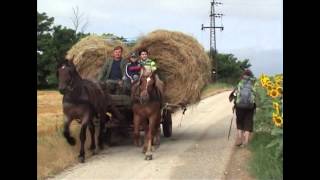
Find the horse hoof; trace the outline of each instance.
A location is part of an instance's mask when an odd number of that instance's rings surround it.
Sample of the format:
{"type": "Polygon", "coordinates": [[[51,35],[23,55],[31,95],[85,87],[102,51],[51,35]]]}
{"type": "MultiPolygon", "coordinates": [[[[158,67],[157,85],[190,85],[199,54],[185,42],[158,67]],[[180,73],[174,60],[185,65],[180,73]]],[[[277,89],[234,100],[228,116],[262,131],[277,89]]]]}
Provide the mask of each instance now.
{"type": "Polygon", "coordinates": [[[75,138],[71,137],[67,139],[67,141],[70,145],[74,146],[76,143],[76,142],[75,138]]]}
{"type": "Polygon", "coordinates": [[[145,160],[152,160],[152,155],[146,155],[145,158],[145,160]]]}
{"type": "Polygon", "coordinates": [[[84,163],[85,159],[83,156],[79,156],[78,159],[80,163],[84,163]]]}
{"type": "Polygon", "coordinates": [[[144,155],[147,151],[147,147],[143,147],[142,149],[142,153],[144,153],[144,155]]]}

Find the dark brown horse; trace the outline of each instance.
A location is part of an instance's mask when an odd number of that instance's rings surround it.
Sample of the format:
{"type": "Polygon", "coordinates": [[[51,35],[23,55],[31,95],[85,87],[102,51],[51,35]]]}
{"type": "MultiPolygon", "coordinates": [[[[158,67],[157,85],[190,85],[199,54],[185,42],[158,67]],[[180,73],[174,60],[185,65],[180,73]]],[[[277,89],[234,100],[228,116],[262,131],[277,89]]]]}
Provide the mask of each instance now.
{"type": "Polygon", "coordinates": [[[158,141],[157,143],[159,144],[160,132],[161,110],[161,90],[155,86],[156,82],[155,74],[151,73],[144,73],[141,77],[139,81],[132,86],[131,95],[132,100],[133,104],[132,111],[133,109],[134,137],[134,143],[136,146],[140,146],[140,123],[143,126],[145,135],[144,140],[143,153],[145,153],[145,160],[152,160],[152,151],[154,143],[154,138],[156,137],[158,141]]]}
{"type": "Polygon", "coordinates": [[[103,149],[103,139],[105,130],[105,124],[108,119],[106,112],[110,109],[111,105],[110,96],[104,93],[98,83],[93,82],[85,79],[82,79],[76,70],[74,63],[69,61],[65,61],[58,66],[57,75],[59,82],[59,90],[63,95],[63,112],[65,116],[64,127],[63,134],[67,141],[71,145],[75,145],[76,141],[70,134],[69,126],[74,119],[77,119],[81,125],[80,136],[81,145],[80,149],[79,160],[80,162],[84,162],[85,156],[84,145],[86,138],[86,130],[88,125],[91,136],[91,143],[90,150],[94,151],[96,147],[95,140],[95,130],[93,122],[93,118],[95,117],[99,118],[100,122],[100,129],[98,139],[98,144],[99,148],[103,149]]]}

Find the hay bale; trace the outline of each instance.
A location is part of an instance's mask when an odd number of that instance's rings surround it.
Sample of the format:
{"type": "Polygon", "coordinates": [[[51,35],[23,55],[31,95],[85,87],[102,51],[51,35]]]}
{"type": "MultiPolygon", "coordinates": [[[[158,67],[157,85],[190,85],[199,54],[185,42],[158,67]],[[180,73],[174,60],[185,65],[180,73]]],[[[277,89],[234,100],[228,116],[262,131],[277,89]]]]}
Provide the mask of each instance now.
{"type": "MultiPolygon", "coordinates": [[[[132,49],[132,51],[138,51],[145,48],[151,54],[148,56],[156,61],[160,78],[164,81],[165,87],[165,102],[176,104],[181,102],[194,103],[198,102],[200,99],[200,91],[209,80],[210,78],[210,67],[211,67],[209,58],[202,47],[197,40],[190,36],[182,33],[164,30],[158,30],[148,34],[140,39],[132,49]]],[[[66,58],[70,60],[73,56],[73,60],[81,76],[88,79],[95,80],[101,68],[107,59],[111,58],[113,49],[116,45],[121,45],[124,49],[123,57],[128,57],[128,53],[129,49],[125,45],[118,41],[108,41],[102,37],[98,36],[89,36],[82,39],[68,51],[66,58]]]]}
{"type": "Polygon", "coordinates": [[[138,51],[142,49],[147,49],[149,52],[149,57],[156,61],[160,78],[164,81],[165,87],[165,102],[176,104],[181,102],[194,103],[198,102],[200,99],[200,90],[209,82],[210,76],[210,68],[211,66],[209,58],[202,47],[197,40],[190,36],[182,33],[164,30],[156,30],[141,38],[133,48],[133,51],[138,51]]]}
{"type": "Polygon", "coordinates": [[[99,72],[102,67],[106,61],[108,59],[112,57],[113,48],[119,45],[121,45],[124,49],[123,55],[126,55],[128,52],[127,47],[121,41],[106,39],[104,37],[95,35],[91,35],[82,39],[77,43],[67,52],[66,59],[71,60],[73,59],[73,61],[81,77],[87,79],[96,80],[99,72]]]}

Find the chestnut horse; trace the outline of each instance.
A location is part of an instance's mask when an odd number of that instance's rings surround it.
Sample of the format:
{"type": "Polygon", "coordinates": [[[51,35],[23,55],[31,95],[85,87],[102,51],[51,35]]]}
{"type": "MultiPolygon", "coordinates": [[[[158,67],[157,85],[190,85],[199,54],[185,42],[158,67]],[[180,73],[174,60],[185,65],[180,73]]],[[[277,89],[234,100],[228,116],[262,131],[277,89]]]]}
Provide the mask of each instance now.
{"type": "Polygon", "coordinates": [[[131,97],[133,105],[132,109],[133,111],[134,135],[134,143],[136,146],[140,146],[140,124],[141,122],[144,129],[144,140],[143,153],[145,153],[145,160],[152,160],[152,151],[154,143],[154,138],[157,137],[157,142],[159,145],[160,137],[160,132],[161,110],[161,97],[162,91],[156,87],[156,81],[155,74],[150,72],[146,72],[141,75],[140,80],[133,85],[131,91],[131,97]]]}

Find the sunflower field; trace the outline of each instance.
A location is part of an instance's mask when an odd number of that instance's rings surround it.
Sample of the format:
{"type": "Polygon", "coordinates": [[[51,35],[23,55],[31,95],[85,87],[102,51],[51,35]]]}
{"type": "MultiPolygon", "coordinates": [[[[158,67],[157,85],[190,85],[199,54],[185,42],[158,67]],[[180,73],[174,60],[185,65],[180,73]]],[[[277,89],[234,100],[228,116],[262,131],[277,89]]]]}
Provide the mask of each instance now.
{"type": "Polygon", "coordinates": [[[255,175],[261,179],[282,179],[283,146],[283,79],[283,75],[281,74],[270,76],[263,74],[259,76],[259,80],[255,83],[256,93],[257,93],[256,100],[257,107],[256,112],[254,119],[254,127],[255,135],[252,141],[251,149],[253,149],[254,155],[252,167],[255,175]]]}
{"type": "Polygon", "coordinates": [[[282,91],[283,87],[283,75],[276,75],[272,77],[269,77],[263,74],[259,77],[260,83],[256,84],[258,90],[259,88],[258,97],[259,101],[257,103],[259,108],[266,111],[266,113],[260,113],[266,117],[261,119],[256,122],[256,126],[257,130],[269,132],[275,138],[267,146],[267,148],[271,147],[276,146],[278,150],[276,154],[277,157],[282,158],[283,142],[283,101],[282,99],[283,95],[282,91]]]}

